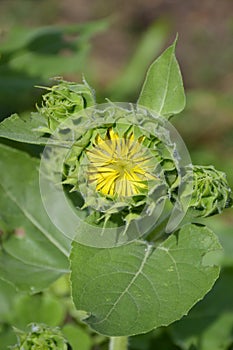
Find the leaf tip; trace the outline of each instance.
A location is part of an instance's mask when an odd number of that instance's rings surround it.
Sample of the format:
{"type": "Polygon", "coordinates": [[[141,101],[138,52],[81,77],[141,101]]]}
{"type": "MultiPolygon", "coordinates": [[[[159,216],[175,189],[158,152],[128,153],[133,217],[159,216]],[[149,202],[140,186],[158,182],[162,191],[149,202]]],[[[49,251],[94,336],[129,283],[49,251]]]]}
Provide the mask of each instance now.
{"type": "Polygon", "coordinates": [[[170,46],[172,46],[174,51],[175,51],[176,47],[179,37],[179,36],[178,32],[177,32],[174,40],[172,45],[170,46]]]}

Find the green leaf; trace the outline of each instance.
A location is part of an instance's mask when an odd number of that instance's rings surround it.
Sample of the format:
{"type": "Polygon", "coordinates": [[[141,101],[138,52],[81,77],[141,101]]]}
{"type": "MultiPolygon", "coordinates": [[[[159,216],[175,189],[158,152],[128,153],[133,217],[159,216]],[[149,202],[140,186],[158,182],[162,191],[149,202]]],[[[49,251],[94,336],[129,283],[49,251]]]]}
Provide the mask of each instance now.
{"type": "Polygon", "coordinates": [[[4,280],[9,281],[16,286],[18,290],[27,292],[34,293],[38,292],[48,287],[48,285],[61,276],[65,271],[60,269],[56,269],[44,266],[40,266],[36,264],[27,264],[13,257],[9,254],[5,253],[4,251],[0,251],[0,277],[4,280]]]}
{"type": "Polygon", "coordinates": [[[89,350],[91,350],[92,346],[92,344],[91,337],[80,327],[76,325],[72,324],[67,324],[63,327],[62,331],[69,343],[72,347],[72,349],[89,350]]]}
{"type": "Polygon", "coordinates": [[[71,255],[71,275],[73,299],[77,309],[86,311],[90,316],[85,320],[95,331],[109,336],[132,335],[147,332],[156,327],[167,325],[183,316],[199,300],[210,290],[219,274],[219,267],[215,266],[221,247],[216,236],[209,229],[190,224],[182,228],[177,235],[172,235],[155,249],[151,244],[141,241],[110,249],[98,249],[74,243],[71,255]]]}
{"type": "MultiPolygon", "coordinates": [[[[31,30],[29,34],[28,28],[24,28],[19,26],[13,26],[8,31],[6,37],[5,35],[5,40],[1,38],[1,55],[5,54],[10,53],[13,51],[19,50],[23,48],[27,45],[28,39],[28,35],[30,35],[31,35],[31,30]]],[[[1,64],[3,62],[1,61],[0,61],[1,64]]],[[[2,61],[2,56],[1,59],[2,61]]]]}
{"type": "Polygon", "coordinates": [[[181,345],[183,350],[189,350],[191,345],[196,345],[198,350],[220,350],[227,349],[232,343],[233,315],[233,301],[232,297],[233,285],[233,268],[228,268],[221,271],[220,277],[213,289],[211,291],[204,300],[199,303],[192,309],[188,315],[178,322],[174,323],[170,328],[171,333],[174,340],[178,345],[181,345]]]}
{"type": "Polygon", "coordinates": [[[36,52],[32,52],[28,51],[21,56],[15,56],[11,61],[9,66],[12,70],[19,71],[27,71],[28,76],[36,76],[46,81],[47,78],[56,76],[60,73],[64,74],[62,75],[68,74],[66,75],[76,72],[82,73],[84,67],[84,63],[86,59],[89,52],[89,47],[88,43],[85,43],[80,51],[69,56],[65,58],[65,65],[64,62],[64,56],[58,55],[55,59],[54,55],[46,54],[41,54],[36,52]]]}
{"type": "Polygon", "coordinates": [[[61,325],[65,317],[65,305],[61,303],[61,300],[47,293],[47,294],[40,293],[35,295],[28,295],[22,294],[17,300],[14,305],[14,315],[12,321],[13,325],[18,328],[24,329],[27,325],[34,322],[39,323],[44,323],[50,326],[56,326],[61,325]]]}
{"type": "Polygon", "coordinates": [[[176,39],[173,44],[158,58],[152,64],[149,69],[140,95],[138,100],[138,104],[146,107],[152,110],[160,116],[169,117],[182,111],[185,106],[185,97],[181,73],[175,55],[176,39]]]}
{"type": "Polygon", "coordinates": [[[109,26],[109,19],[105,18],[87,22],[56,26],[46,26],[34,28],[30,28],[19,26],[19,25],[11,27],[6,36],[5,37],[5,41],[1,42],[1,52],[9,52],[25,48],[27,47],[32,50],[42,48],[45,52],[52,47],[57,46],[61,47],[66,42],[67,38],[63,41],[60,39],[66,34],[75,35],[75,34],[79,35],[86,40],[91,38],[94,35],[100,32],[107,30],[109,26]],[[52,42],[50,41],[55,38],[59,38],[58,42],[52,42]]]}
{"type": "Polygon", "coordinates": [[[17,292],[16,292],[15,288],[7,282],[0,279],[0,322],[5,322],[8,320],[9,316],[13,309],[13,303],[17,292]]]}
{"type": "Polygon", "coordinates": [[[50,220],[43,206],[40,194],[38,174],[39,161],[30,157],[24,153],[0,144],[0,165],[1,169],[0,176],[0,228],[3,234],[2,247],[0,251],[0,277],[13,283],[20,289],[24,290],[37,291],[46,287],[61,275],[69,271],[67,257],[69,253],[70,245],[70,241],[59,231],[55,227],[50,220]]]}
{"type": "Polygon", "coordinates": [[[15,114],[7,118],[0,123],[0,137],[10,139],[15,141],[34,144],[45,145],[48,139],[47,137],[43,137],[43,134],[38,131],[33,130],[37,129],[42,126],[47,127],[45,119],[38,113],[32,113],[31,116],[20,117],[19,115],[15,114]]]}

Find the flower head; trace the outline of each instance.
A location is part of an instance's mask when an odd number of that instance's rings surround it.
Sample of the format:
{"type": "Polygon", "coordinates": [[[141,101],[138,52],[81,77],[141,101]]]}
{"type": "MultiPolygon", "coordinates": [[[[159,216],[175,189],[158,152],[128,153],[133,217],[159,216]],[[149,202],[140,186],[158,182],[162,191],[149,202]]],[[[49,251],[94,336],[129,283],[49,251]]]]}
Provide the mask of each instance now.
{"type": "Polygon", "coordinates": [[[116,133],[111,127],[107,132],[106,136],[104,139],[98,134],[95,139],[93,146],[87,150],[87,156],[90,162],[88,169],[88,179],[89,183],[94,183],[96,190],[106,196],[117,196],[123,198],[145,193],[148,189],[148,181],[156,178],[152,175],[153,167],[153,157],[145,147],[143,147],[142,142],[144,137],[141,137],[136,140],[133,132],[120,138],[117,132],[116,133]]]}
{"type": "Polygon", "coordinates": [[[78,193],[76,204],[82,212],[82,216],[86,215],[86,220],[104,228],[107,220],[110,226],[120,225],[120,227],[132,219],[142,218],[155,213],[151,219],[152,225],[156,220],[160,207],[169,196],[169,186],[175,182],[179,184],[179,175],[176,168],[177,159],[173,156],[174,146],[165,127],[163,119],[153,119],[150,113],[144,109],[122,108],[114,104],[109,104],[106,109],[100,104],[100,108],[86,109],[84,113],[80,113],[80,118],[71,118],[70,122],[65,124],[69,133],[61,133],[66,139],[71,141],[71,146],[64,161],[63,184],[72,186],[71,190],[73,198],[78,193]]]}
{"type": "MultiPolygon", "coordinates": [[[[180,162],[181,157],[177,146],[171,138],[171,133],[174,137],[174,130],[170,130],[167,120],[159,117],[142,107],[136,105],[107,103],[83,110],[62,123],[53,135],[53,140],[60,140],[52,146],[52,142],[45,154],[42,171],[44,177],[53,177],[52,181],[55,185],[48,189],[47,179],[44,183],[45,195],[53,197],[57,187],[61,182],[63,187],[58,188],[58,197],[63,190],[74,206],[78,219],[73,230],[76,239],[82,242],[105,246],[110,246],[131,240],[144,234],[157,224],[164,207],[171,198],[171,193],[179,187],[184,173],[183,166],[180,162]],[[92,231],[95,236],[93,241],[92,231]]],[[[69,205],[63,212],[70,209],[69,205]]],[[[66,232],[66,224],[63,231],[66,232]]]]}

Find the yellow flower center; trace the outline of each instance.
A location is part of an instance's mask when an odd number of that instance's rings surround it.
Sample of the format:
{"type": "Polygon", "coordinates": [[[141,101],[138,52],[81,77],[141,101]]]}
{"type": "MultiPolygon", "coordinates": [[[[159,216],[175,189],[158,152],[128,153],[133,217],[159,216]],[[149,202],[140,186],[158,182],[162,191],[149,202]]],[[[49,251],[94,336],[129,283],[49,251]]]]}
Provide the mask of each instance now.
{"type": "Polygon", "coordinates": [[[98,134],[92,148],[87,151],[87,155],[89,162],[88,173],[88,182],[95,185],[96,190],[104,195],[124,197],[128,197],[140,194],[145,194],[148,189],[148,181],[156,178],[151,172],[154,166],[151,155],[148,150],[142,146],[143,137],[141,137],[135,141],[133,133],[122,138],[120,138],[118,134],[109,128],[107,136],[103,139],[98,134]]]}

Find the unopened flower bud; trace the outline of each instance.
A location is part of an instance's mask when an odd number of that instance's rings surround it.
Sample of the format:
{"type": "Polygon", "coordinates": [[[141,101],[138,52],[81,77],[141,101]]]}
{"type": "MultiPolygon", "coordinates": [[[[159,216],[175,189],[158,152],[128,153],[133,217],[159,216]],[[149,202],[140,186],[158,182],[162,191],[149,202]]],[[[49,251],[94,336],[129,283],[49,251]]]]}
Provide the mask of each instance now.
{"type": "Polygon", "coordinates": [[[28,326],[28,331],[26,332],[16,329],[15,330],[18,340],[18,344],[17,344],[10,348],[13,350],[43,350],[47,349],[54,350],[72,350],[70,346],[67,342],[60,330],[57,328],[52,328],[47,326],[43,324],[32,324],[28,326]]]}
{"type": "Polygon", "coordinates": [[[39,113],[47,119],[48,127],[47,132],[53,132],[58,126],[62,122],[73,115],[74,115],[84,108],[92,106],[95,102],[93,90],[88,86],[86,82],[83,84],[79,84],[65,81],[61,80],[58,84],[53,86],[50,88],[45,88],[50,91],[42,96],[42,103],[41,107],[37,107],[39,113]]]}

